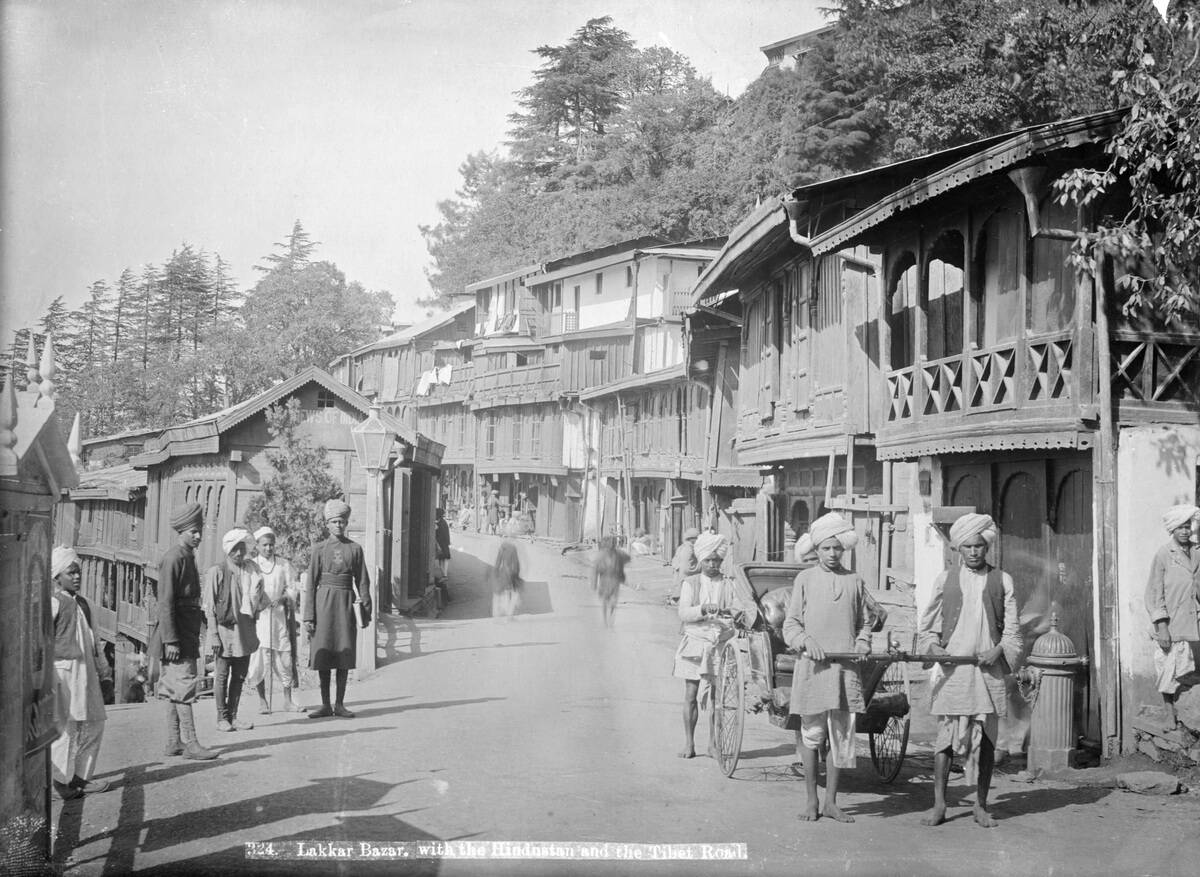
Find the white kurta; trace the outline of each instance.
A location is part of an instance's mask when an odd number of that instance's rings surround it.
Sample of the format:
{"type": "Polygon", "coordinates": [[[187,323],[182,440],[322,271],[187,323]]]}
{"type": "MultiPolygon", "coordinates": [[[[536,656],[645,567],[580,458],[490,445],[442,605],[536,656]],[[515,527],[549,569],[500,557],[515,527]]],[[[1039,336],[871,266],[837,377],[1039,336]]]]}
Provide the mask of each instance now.
{"type": "Polygon", "coordinates": [[[257,634],[261,648],[269,648],[275,650],[284,650],[289,648],[289,637],[286,610],[281,598],[288,597],[295,609],[299,591],[298,579],[291,565],[286,559],[278,558],[268,561],[258,556],[255,561],[262,575],[265,598],[275,605],[261,612],[257,621],[257,634]]]}
{"type": "MultiPolygon", "coordinates": [[[[51,759],[55,780],[64,784],[77,776],[87,781],[93,775],[106,717],[99,673],[96,664],[96,647],[94,635],[82,610],[76,609],[76,641],[83,657],[79,659],[59,659],[54,663],[57,683],[55,710],[58,723],[63,730],[51,746],[51,759]]],[[[51,597],[52,614],[57,617],[61,599],[73,599],[69,595],[55,595],[51,597]]]]}

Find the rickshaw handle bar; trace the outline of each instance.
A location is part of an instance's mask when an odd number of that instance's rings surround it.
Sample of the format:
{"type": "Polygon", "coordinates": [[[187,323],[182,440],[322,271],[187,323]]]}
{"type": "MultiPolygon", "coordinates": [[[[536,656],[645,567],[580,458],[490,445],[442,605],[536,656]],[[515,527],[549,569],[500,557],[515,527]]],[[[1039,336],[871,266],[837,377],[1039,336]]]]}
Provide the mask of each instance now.
{"type": "Polygon", "coordinates": [[[856,652],[825,652],[825,660],[848,661],[861,660],[891,663],[907,662],[914,663],[935,663],[951,665],[978,665],[978,656],[937,655],[916,655],[905,652],[872,653],[867,655],[862,655],[856,652]]]}

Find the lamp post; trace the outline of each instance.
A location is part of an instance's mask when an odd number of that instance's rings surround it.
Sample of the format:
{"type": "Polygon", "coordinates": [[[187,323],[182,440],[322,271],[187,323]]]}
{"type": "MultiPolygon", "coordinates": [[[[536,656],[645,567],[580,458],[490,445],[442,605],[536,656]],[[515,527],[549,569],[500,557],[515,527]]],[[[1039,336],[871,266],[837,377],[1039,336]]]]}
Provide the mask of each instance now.
{"type": "Polygon", "coordinates": [[[370,578],[369,592],[372,608],[372,623],[359,631],[357,647],[357,667],[364,672],[372,672],[376,666],[375,620],[379,611],[379,571],[380,567],[379,532],[379,510],[381,498],[381,472],[387,468],[395,433],[380,419],[381,407],[372,403],[366,419],[351,430],[358,463],[367,471],[367,506],[365,520],[364,559],[370,578]]]}

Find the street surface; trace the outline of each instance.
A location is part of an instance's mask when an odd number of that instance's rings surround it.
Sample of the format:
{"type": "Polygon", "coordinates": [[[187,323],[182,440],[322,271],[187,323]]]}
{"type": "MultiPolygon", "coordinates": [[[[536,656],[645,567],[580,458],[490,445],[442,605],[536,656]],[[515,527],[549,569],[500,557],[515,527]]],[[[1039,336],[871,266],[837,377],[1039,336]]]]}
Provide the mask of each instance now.
{"type": "MultiPolygon", "coordinates": [[[[211,698],[196,708],[201,741],[222,753],[211,763],[161,757],[165,734],[161,703],[111,706],[98,775],[113,782],[111,791],[56,807],[56,864],[73,874],[186,873],[649,874],[762,874],[941,875],[1194,874],[1200,858],[1200,797],[1149,797],[1105,789],[1017,781],[1015,767],[997,776],[992,795],[999,828],[986,830],[972,823],[962,775],[952,778],[950,820],[936,829],[918,823],[931,798],[929,746],[915,739],[896,785],[878,783],[862,735],[858,770],[847,774],[841,802],[857,823],[799,823],[804,783],[789,766],[795,759],[791,734],[748,715],[742,765],[730,780],[707,758],[680,760],[682,683],[670,677],[679,621],[662,603],[670,583],[668,568],[639,557],[631,576],[647,588],[623,590],[614,630],[605,630],[580,557],[526,542],[519,543],[526,586],[524,613],[511,622],[494,619],[482,576],[500,540],[454,532],[450,606],[438,620],[385,617],[385,664],[367,680],[351,682],[346,702],[358,718],[311,720],[301,714],[260,716],[251,691],[242,712],[258,723],[253,731],[219,734],[211,698]],[[631,843],[745,843],[749,859],[738,862],[606,862],[427,860],[349,863],[246,860],[245,842],[289,841],[609,841],[631,843]]],[[[304,690],[301,703],[317,703],[316,691],[304,690]]],[[[929,722],[914,719],[918,739],[929,722]]],[[[703,717],[696,746],[706,744],[703,717]]]]}

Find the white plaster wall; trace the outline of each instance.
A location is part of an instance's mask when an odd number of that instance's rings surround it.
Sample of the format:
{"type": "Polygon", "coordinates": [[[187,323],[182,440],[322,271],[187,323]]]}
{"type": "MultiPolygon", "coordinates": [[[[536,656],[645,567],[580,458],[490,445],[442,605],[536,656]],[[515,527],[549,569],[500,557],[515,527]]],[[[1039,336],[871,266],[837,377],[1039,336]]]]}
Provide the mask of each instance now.
{"type": "Polygon", "coordinates": [[[683,338],[678,324],[662,324],[664,325],[647,327],[642,330],[643,352],[642,371],[648,373],[664,369],[679,364],[683,361],[683,338]]]}
{"type": "Polygon", "coordinates": [[[623,262],[598,271],[591,271],[563,279],[564,306],[568,311],[574,299],[574,286],[580,286],[579,330],[610,324],[626,319],[629,313],[633,290],[626,286],[626,268],[628,263],[623,262]],[[602,292],[598,296],[595,291],[595,276],[598,272],[603,275],[602,292]]]}
{"type": "Polygon", "coordinates": [[[1196,501],[1197,468],[1200,464],[1200,426],[1179,425],[1121,428],[1117,456],[1118,629],[1126,731],[1128,736],[1128,718],[1134,716],[1142,703],[1155,704],[1159,702],[1154,685],[1153,644],[1150,637],[1151,627],[1144,605],[1144,593],[1150,560],[1154,551],[1169,540],[1160,516],[1171,505],[1196,501]]]}
{"type": "Polygon", "coordinates": [[[908,492],[910,516],[910,526],[913,542],[913,569],[915,580],[914,595],[918,616],[928,603],[934,580],[945,569],[944,552],[944,540],[932,522],[932,497],[941,495],[939,460],[923,457],[917,466],[897,467],[893,477],[909,479],[908,492]],[[919,474],[922,470],[930,472],[932,481],[931,495],[927,497],[920,494],[919,485],[919,474]]]}

